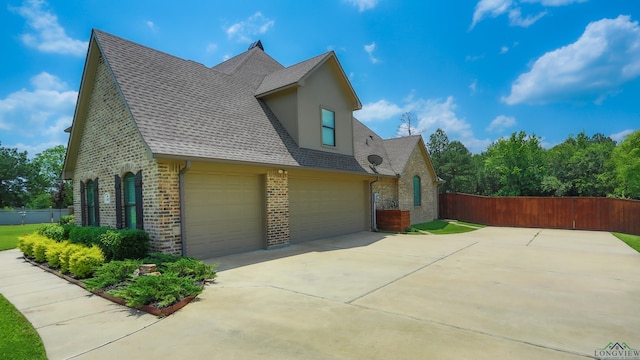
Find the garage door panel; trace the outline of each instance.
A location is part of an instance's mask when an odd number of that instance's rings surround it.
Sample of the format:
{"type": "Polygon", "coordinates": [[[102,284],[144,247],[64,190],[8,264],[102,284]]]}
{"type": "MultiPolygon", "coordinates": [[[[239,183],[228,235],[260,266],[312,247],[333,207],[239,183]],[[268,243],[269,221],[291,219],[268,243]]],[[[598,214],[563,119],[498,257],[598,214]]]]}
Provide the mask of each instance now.
{"type": "Polygon", "coordinates": [[[186,241],[187,255],[199,258],[206,258],[257,249],[263,247],[263,209],[262,184],[260,176],[246,176],[188,173],[185,177],[185,205],[186,241]]]}
{"type": "Polygon", "coordinates": [[[366,204],[367,193],[364,181],[353,181],[318,179],[305,179],[289,178],[289,185],[291,239],[292,243],[300,242],[366,230],[367,217],[366,204]]]}

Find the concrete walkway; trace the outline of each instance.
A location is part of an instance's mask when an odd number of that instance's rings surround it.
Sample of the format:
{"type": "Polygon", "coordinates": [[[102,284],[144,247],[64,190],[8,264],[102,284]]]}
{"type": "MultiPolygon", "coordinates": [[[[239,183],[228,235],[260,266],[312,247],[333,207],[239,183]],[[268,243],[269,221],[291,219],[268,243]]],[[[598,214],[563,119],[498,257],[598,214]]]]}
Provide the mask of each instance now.
{"type": "Polygon", "coordinates": [[[414,359],[419,358],[442,359],[582,359],[594,357],[594,351],[612,342],[626,342],[631,348],[640,349],[640,317],[637,310],[640,297],[640,255],[607,232],[594,232],[490,227],[464,234],[431,236],[361,233],[297,245],[277,250],[253,252],[209,260],[221,264],[218,280],[192,303],[171,316],[161,319],[110,303],[22,261],[17,250],[0,252],[0,292],[31,320],[43,339],[49,359],[179,358],[284,359],[414,359]]]}

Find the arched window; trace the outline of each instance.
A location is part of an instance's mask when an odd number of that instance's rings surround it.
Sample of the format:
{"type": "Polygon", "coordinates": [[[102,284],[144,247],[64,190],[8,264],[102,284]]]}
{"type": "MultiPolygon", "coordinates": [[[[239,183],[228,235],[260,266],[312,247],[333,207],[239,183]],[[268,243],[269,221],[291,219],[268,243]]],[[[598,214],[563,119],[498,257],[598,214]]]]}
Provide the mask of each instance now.
{"type": "Polygon", "coordinates": [[[421,180],[419,176],[416,174],[413,178],[413,192],[414,206],[421,206],[421,180]]]}
{"type": "Polygon", "coordinates": [[[125,224],[126,228],[133,229],[137,229],[136,208],[136,199],[135,176],[131,173],[127,173],[123,179],[124,201],[124,206],[125,224]]]}

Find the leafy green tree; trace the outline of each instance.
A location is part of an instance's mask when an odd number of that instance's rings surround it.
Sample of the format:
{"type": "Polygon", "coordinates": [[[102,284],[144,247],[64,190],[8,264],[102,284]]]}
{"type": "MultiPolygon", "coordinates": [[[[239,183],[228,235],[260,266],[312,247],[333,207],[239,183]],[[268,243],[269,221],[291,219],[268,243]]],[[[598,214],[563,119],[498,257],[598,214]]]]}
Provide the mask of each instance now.
{"type": "Polygon", "coordinates": [[[439,171],[441,164],[441,158],[446,149],[449,144],[449,140],[447,136],[443,129],[438,128],[434,133],[430,135],[429,141],[426,145],[428,150],[431,157],[432,162],[437,174],[439,175],[439,171]]]}
{"type": "Polygon", "coordinates": [[[488,147],[485,163],[485,172],[492,177],[496,177],[500,187],[498,191],[491,195],[506,196],[536,196],[543,195],[542,182],[547,173],[545,161],[545,151],[540,144],[540,140],[535,134],[527,135],[523,130],[518,133],[513,133],[510,138],[498,140],[488,147]]]}
{"type": "Polygon", "coordinates": [[[24,205],[28,199],[29,195],[27,188],[27,182],[32,172],[29,161],[27,157],[27,152],[19,152],[14,148],[0,147],[0,208],[9,207],[19,207],[24,205]]]}
{"type": "Polygon", "coordinates": [[[54,147],[47,149],[40,153],[36,154],[32,162],[33,174],[29,180],[29,188],[31,195],[29,206],[33,208],[40,208],[52,206],[59,208],[71,205],[72,201],[72,195],[69,195],[71,187],[70,183],[61,179],[61,173],[66,153],[66,149],[62,144],[54,147]],[[47,195],[49,199],[46,200],[47,195]]]}
{"type": "Polygon", "coordinates": [[[475,168],[470,151],[459,141],[452,141],[446,147],[439,160],[440,164],[437,175],[446,181],[440,188],[440,192],[454,192],[473,193],[475,190],[475,168]]]}
{"type": "Polygon", "coordinates": [[[626,198],[631,198],[640,199],[640,129],[625,137],[625,139],[612,151],[611,163],[614,168],[614,172],[619,184],[615,190],[616,195],[626,198]]]}

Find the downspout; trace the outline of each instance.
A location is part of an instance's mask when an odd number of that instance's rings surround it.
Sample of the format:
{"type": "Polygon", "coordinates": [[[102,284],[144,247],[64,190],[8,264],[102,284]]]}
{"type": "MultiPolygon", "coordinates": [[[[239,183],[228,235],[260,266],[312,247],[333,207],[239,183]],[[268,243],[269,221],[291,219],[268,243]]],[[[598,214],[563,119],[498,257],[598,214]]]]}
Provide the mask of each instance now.
{"type": "Polygon", "coordinates": [[[191,164],[191,160],[186,160],[184,168],[180,170],[179,175],[179,191],[180,213],[180,222],[181,244],[181,252],[182,256],[186,256],[186,235],[185,212],[185,196],[184,175],[190,170],[191,164]]]}
{"type": "Polygon", "coordinates": [[[372,231],[376,232],[378,231],[376,221],[376,208],[375,195],[373,192],[373,184],[379,181],[379,177],[375,177],[377,178],[369,183],[370,187],[371,208],[371,222],[372,220],[371,229],[372,231]]]}

